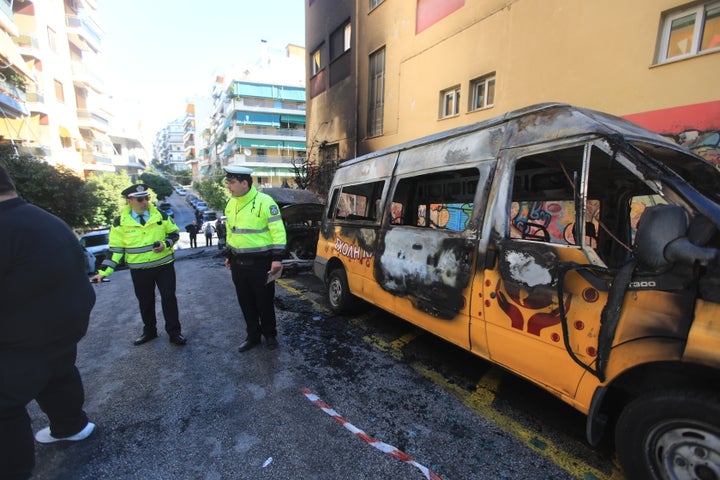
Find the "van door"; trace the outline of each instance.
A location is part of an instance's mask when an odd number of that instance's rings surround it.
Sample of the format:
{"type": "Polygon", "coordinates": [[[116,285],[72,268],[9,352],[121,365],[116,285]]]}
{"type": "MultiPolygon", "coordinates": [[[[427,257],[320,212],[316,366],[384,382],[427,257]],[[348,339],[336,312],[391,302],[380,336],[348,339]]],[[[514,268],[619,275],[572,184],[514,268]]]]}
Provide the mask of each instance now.
{"type": "Polygon", "coordinates": [[[478,167],[446,167],[442,170],[436,169],[431,172],[407,174],[396,178],[386,209],[389,217],[379,239],[375,267],[375,279],[384,291],[391,293],[396,300],[390,310],[439,336],[468,349],[469,301],[470,281],[474,273],[474,261],[477,248],[477,220],[474,216],[476,193],[479,185],[487,184],[487,178],[478,167]]]}
{"type": "Polygon", "coordinates": [[[574,396],[580,378],[597,357],[601,312],[606,303],[610,279],[601,274],[608,265],[620,265],[629,258],[631,239],[631,192],[645,188],[638,179],[615,161],[610,147],[605,141],[598,140],[577,144],[570,144],[503,151],[500,156],[501,173],[496,177],[494,191],[499,193],[492,206],[492,240],[489,248],[496,260],[485,268],[482,294],[488,349],[492,360],[562,395],[574,396]],[[570,264],[583,265],[587,267],[569,271],[563,277],[563,300],[559,302],[557,284],[562,268],[570,264]],[[567,324],[561,324],[561,308],[566,312],[567,324]]]}

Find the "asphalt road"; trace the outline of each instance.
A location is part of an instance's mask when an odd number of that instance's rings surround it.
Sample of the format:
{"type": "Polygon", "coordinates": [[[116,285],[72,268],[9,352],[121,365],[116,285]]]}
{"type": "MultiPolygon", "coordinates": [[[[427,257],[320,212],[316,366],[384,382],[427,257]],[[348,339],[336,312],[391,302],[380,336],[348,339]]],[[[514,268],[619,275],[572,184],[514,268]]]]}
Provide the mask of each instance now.
{"type": "MultiPolygon", "coordinates": [[[[95,285],[97,299],[87,335],[79,345],[78,365],[85,384],[87,413],[98,429],[84,442],[37,445],[35,479],[82,480],[121,479],[283,479],[453,479],[539,479],[602,478],[590,475],[577,476],[561,461],[542,452],[492,415],[481,415],[449,387],[381,345],[377,339],[368,341],[360,310],[357,319],[332,316],[323,306],[321,283],[307,272],[293,272],[278,282],[276,303],[280,348],[272,352],[261,346],[241,354],[236,349],[244,338],[244,325],[228,271],[214,248],[187,249],[187,234],[183,232],[177,253],[178,297],[183,328],[189,344],[183,348],[169,344],[167,334],[142,346],[132,346],[142,327],[128,270],[113,273],[109,283],[95,285]]],[[[407,323],[378,317],[370,321],[383,321],[389,345],[403,340],[408,334],[392,339],[396,330],[406,331],[407,323]]],[[[48,423],[34,402],[29,407],[35,431],[48,423]]],[[[440,364],[446,348],[433,343],[423,355],[437,353],[440,364]]]]}

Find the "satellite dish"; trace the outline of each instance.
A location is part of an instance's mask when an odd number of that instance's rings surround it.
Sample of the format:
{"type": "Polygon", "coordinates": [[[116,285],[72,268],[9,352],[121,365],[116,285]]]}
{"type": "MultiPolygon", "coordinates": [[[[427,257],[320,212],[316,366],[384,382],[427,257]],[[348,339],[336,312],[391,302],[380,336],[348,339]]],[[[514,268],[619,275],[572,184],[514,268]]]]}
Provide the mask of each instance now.
{"type": "Polygon", "coordinates": [[[250,154],[252,153],[250,149],[246,148],[243,151],[244,155],[248,156],[252,155],[250,154]]]}

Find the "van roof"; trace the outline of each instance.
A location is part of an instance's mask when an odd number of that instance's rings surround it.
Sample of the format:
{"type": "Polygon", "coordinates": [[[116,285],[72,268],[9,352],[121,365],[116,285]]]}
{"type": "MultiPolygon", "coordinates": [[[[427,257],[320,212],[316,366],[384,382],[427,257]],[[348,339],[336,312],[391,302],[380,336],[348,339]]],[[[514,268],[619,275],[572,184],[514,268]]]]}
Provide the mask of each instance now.
{"type": "Polygon", "coordinates": [[[641,139],[688,153],[685,149],[661,136],[625,119],[605,113],[564,103],[553,102],[536,104],[512,111],[474,124],[458,127],[382,149],[341,163],[341,167],[361,162],[365,160],[406,150],[430,143],[506,124],[510,131],[505,132],[506,141],[496,143],[504,148],[512,148],[538,142],[538,138],[564,138],[595,133],[602,135],[620,134],[628,140],[641,139]]]}

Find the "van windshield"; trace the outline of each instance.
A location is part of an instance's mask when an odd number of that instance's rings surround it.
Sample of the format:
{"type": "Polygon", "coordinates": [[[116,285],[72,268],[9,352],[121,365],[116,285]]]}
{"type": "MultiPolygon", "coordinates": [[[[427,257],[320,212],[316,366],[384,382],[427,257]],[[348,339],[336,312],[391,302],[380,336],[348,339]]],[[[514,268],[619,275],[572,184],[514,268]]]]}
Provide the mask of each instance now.
{"type": "Polygon", "coordinates": [[[652,158],[671,171],[676,175],[689,184],[700,193],[716,202],[720,202],[720,192],[717,187],[720,183],[720,172],[714,165],[709,162],[700,161],[696,158],[677,151],[648,143],[638,142],[633,142],[633,145],[645,155],[652,158]]]}

